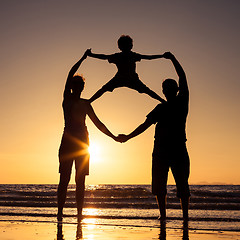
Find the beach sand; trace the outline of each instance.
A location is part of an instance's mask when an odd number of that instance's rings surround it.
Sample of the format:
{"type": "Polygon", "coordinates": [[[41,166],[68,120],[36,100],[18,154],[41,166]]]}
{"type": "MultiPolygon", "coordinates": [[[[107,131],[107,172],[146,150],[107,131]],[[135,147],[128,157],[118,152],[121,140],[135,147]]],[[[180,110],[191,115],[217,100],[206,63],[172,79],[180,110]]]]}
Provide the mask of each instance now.
{"type": "Polygon", "coordinates": [[[166,232],[162,231],[160,235],[160,228],[140,227],[128,227],[107,225],[83,224],[80,227],[76,224],[65,224],[67,223],[60,224],[49,222],[34,222],[12,221],[0,221],[0,240],[15,240],[19,239],[30,240],[74,240],[78,239],[99,240],[119,239],[144,240],[150,239],[173,240],[183,239],[198,240],[211,240],[224,239],[228,240],[231,239],[235,240],[240,239],[240,232],[221,231],[223,232],[215,231],[190,230],[176,229],[170,229],[166,228],[166,232]]]}

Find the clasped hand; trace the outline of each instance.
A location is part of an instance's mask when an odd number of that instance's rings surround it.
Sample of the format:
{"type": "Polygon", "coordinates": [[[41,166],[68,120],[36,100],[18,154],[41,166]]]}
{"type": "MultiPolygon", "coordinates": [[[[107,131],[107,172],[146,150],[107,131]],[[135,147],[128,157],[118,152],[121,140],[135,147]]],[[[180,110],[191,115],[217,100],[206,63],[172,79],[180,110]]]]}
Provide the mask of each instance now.
{"type": "Polygon", "coordinates": [[[127,141],[129,139],[128,135],[123,134],[119,134],[115,139],[115,141],[123,143],[127,141]]]}

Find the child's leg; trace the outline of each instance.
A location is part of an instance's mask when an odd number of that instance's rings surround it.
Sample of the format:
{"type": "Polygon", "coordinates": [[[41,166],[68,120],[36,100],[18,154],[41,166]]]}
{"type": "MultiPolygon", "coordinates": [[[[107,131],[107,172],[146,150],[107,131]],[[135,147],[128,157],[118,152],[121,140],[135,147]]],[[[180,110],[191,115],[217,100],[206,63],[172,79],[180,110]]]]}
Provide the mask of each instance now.
{"type": "Polygon", "coordinates": [[[103,94],[107,91],[102,88],[98,90],[89,100],[91,102],[95,101],[97,99],[103,95],[103,94]]]}
{"type": "Polygon", "coordinates": [[[160,96],[150,89],[142,82],[140,82],[142,81],[138,79],[134,81],[129,87],[136,90],[140,93],[144,93],[147,94],[153,98],[160,101],[161,102],[166,102],[165,100],[160,97],[160,96]]]}
{"type": "Polygon", "coordinates": [[[113,78],[93,95],[89,100],[91,102],[95,101],[97,99],[102,96],[105,92],[109,91],[111,92],[116,88],[120,87],[121,85],[121,81],[117,81],[119,80],[115,78],[113,78]]]}
{"type": "Polygon", "coordinates": [[[148,94],[150,96],[155,99],[160,101],[161,102],[167,102],[163,99],[157,94],[153,91],[150,89],[148,87],[144,93],[148,94]]]}

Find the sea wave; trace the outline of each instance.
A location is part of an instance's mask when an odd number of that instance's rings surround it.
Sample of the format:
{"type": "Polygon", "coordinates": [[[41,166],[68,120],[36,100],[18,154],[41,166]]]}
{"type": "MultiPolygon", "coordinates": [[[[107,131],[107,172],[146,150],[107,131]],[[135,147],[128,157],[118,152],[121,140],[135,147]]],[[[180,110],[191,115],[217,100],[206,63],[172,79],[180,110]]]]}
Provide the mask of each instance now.
{"type": "MultiPolygon", "coordinates": [[[[84,208],[115,208],[119,209],[123,208],[140,209],[157,209],[158,207],[155,198],[151,193],[151,189],[150,185],[91,185],[86,187],[84,208]]],[[[0,206],[17,207],[57,207],[57,185],[0,185],[0,206]]],[[[240,185],[214,186],[201,186],[193,185],[191,188],[191,194],[190,209],[221,210],[240,210],[240,185]]],[[[168,190],[167,209],[180,209],[179,199],[176,196],[176,190],[175,186],[168,186],[168,190]]],[[[75,208],[75,186],[70,184],[65,207],[68,208],[75,208]]]]}

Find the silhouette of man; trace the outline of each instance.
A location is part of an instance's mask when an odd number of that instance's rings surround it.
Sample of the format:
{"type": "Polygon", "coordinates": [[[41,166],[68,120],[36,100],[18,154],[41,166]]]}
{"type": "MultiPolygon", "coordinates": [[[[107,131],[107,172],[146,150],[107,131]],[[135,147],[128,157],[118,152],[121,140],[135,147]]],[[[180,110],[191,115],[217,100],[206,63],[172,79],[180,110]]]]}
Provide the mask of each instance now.
{"type": "Polygon", "coordinates": [[[95,54],[90,51],[92,50],[87,51],[88,56],[104,60],[108,60],[109,63],[113,63],[117,66],[118,70],[117,74],[106,84],[91,97],[88,101],[92,102],[101,96],[107,91],[112,91],[116,88],[123,87],[128,87],[132,89],[136,90],[140,93],[145,93],[153,98],[162,102],[166,101],[153,91],[148,88],[139,78],[136,72],[136,62],[141,61],[141,59],[145,59],[150,60],[155,59],[162,58],[162,55],[144,55],[136,53],[131,50],[133,46],[133,41],[131,37],[127,35],[122,35],[118,40],[118,46],[121,52],[109,55],[101,54],[95,54]]]}
{"type": "Polygon", "coordinates": [[[140,134],[150,127],[152,124],[156,124],[154,147],[152,155],[152,193],[156,196],[160,212],[160,220],[166,220],[166,205],[167,181],[169,168],[171,168],[177,187],[177,195],[180,199],[183,213],[183,217],[186,221],[188,218],[188,209],[190,193],[188,183],[190,162],[186,146],[186,135],[185,131],[188,112],[189,98],[189,93],[186,76],[184,71],[177,59],[169,52],[165,52],[162,57],[171,60],[179,77],[179,87],[175,80],[171,79],[166,79],[162,84],[162,90],[167,100],[167,102],[157,105],[147,116],[145,122],[136,128],[133,132],[128,135],[120,134],[118,137],[118,141],[123,142],[140,134]]]}
{"type": "Polygon", "coordinates": [[[65,87],[64,94],[63,106],[65,126],[59,151],[59,159],[60,165],[59,167],[60,179],[58,187],[58,212],[57,217],[59,221],[62,221],[63,213],[63,208],[65,203],[68,183],[69,183],[70,179],[73,162],[75,159],[76,179],[75,177],[76,185],[76,199],[77,203],[78,219],[81,220],[82,216],[82,211],[84,199],[85,181],[85,176],[89,174],[89,155],[88,151],[89,141],[87,127],[85,123],[86,117],[88,115],[98,129],[111,138],[116,139],[116,138],[97,117],[89,101],[80,97],[85,83],[83,77],[76,75],[74,75],[83,61],[87,56],[86,51],[82,58],[73,66],[68,75],[65,87]]]}

